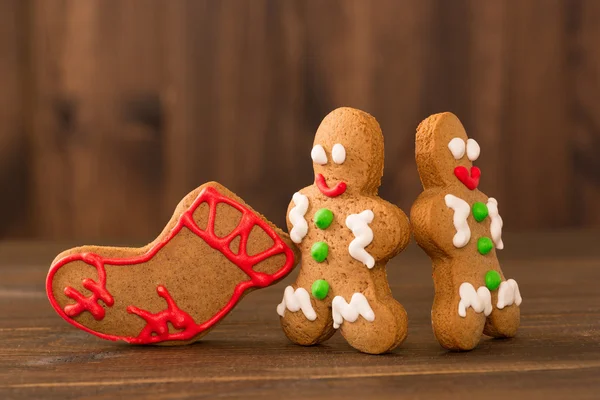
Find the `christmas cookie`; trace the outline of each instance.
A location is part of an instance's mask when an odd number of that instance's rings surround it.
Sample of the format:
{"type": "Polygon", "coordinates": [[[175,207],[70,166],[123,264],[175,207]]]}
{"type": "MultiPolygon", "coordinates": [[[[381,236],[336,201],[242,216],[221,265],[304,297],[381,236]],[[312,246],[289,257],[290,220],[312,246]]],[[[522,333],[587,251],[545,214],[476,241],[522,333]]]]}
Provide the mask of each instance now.
{"type": "Polygon", "coordinates": [[[388,261],[407,246],[410,235],[410,227],[406,216],[400,209],[377,196],[383,173],[384,147],[382,132],[376,120],[367,113],[352,108],[340,108],[327,115],[317,130],[311,153],[315,178],[314,184],[300,190],[293,195],[288,210],[287,221],[291,239],[297,244],[302,254],[302,265],[296,282],[284,289],[283,298],[277,309],[284,332],[292,342],[302,345],[312,345],[323,342],[339,330],[351,346],[363,352],[377,354],[392,350],[406,338],[407,318],[405,310],[392,296],[387,280],[385,267],[388,261]]]}
{"type": "Polygon", "coordinates": [[[294,267],[296,258],[292,243],[287,235],[253,210],[238,197],[220,184],[212,182],[203,185],[186,196],[177,207],[173,216],[163,231],[155,241],[142,248],[127,248],[86,246],[65,251],[56,258],[49,271],[46,286],[49,299],[56,312],[69,323],[83,330],[107,340],[121,340],[134,344],[186,344],[197,340],[223,319],[245,294],[255,289],[269,286],[286,276],[294,267]]]}
{"type": "Polygon", "coordinates": [[[476,141],[468,137],[459,119],[451,113],[441,113],[429,117],[418,126],[416,137],[416,161],[424,191],[415,202],[411,211],[411,221],[416,241],[432,259],[435,295],[432,313],[432,322],[435,335],[443,347],[454,350],[470,350],[477,346],[482,334],[494,337],[514,337],[519,326],[521,298],[517,282],[504,277],[495,251],[504,248],[502,239],[502,219],[499,213],[497,200],[487,196],[478,189],[482,171],[472,163],[480,156],[480,147],[476,141]]]}

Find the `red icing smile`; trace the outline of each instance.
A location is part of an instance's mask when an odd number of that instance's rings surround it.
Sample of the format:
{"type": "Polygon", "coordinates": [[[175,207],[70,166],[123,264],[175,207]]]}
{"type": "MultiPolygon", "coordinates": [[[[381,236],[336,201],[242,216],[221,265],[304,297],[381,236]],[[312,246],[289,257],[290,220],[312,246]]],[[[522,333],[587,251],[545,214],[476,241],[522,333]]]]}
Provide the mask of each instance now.
{"type": "Polygon", "coordinates": [[[480,179],[481,173],[480,168],[472,166],[470,174],[466,167],[462,166],[457,166],[454,171],[455,176],[469,189],[474,191],[478,187],[480,179]]]}
{"type": "Polygon", "coordinates": [[[342,181],[338,182],[332,189],[328,186],[324,177],[322,174],[317,174],[315,178],[315,183],[321,192],[325,195],[329,197],[336,197],[342,194],[346,191],[347,186],[345,182],[342,181]]]}

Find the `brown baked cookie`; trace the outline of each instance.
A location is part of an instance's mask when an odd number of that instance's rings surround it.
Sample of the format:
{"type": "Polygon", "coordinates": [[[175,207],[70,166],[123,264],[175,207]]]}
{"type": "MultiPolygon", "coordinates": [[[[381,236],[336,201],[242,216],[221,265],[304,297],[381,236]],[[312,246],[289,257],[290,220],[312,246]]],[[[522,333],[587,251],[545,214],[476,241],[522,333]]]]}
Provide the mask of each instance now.
{"type": "Polygon", "coordinates": [[[128,248],[85,246],[63,252],[54,261],[48,274],[46,286],[49,299],[57,313],[68,322],[83,330],[107,340],[121,340],[134,344],[184,344],[196,341],[218,323],[248,291],[271,285],[286,276],[293,268],[298,257],[288,236],[247,205],[243,200],[215,181],[201,186],[186,196],[178,205],[172,218],[156,240],[142,248],[128,248]]]}
{"type": "Polygon", "coordinates": [[[299,275],[295,284],[285,289],[283,299],[277,308],[285,334],[292,342],[302,345],[313,345],[327,340],[339,328],[350,345],[363,352],[377,354],[392,350],[405,339],[407,331],[407,316],[405,310],[392,296],[388,283],[385,269],[387,261],[399,253],[409,243],[410,227],[406,216],[399,208],[376,196],[383,176],[384,153],[383,135],[377,121],[370,114],[351,108],[338,108],[326,116],[317,130],[311,155],[315,174],[315,183],[294,194],[288,209],[287,222],[291,238],[300,248],[303,259],[299,275]]]}
{"type": "Polygon", "coordinates": [[[416,161],[424,191],[414,203],[411,212],[411,221],[416,241],[432,259],[435,295],[432,313],[433,330],[442,347],[453,350],[469,350],[475,348],[479,342],[482,334],[494,337],[514,337],[519,327],[521,298],[516,280],[504,278],[496,254],[496,249],[502,249],[502,220],[499,214],[497,201],[478,190],[480,170],[471,164],[479,157],[480,149],[475,140],[469,139],[459,119],[451,113],[441,113],[429,117],[418,126],[416,137],[416,161]]]}

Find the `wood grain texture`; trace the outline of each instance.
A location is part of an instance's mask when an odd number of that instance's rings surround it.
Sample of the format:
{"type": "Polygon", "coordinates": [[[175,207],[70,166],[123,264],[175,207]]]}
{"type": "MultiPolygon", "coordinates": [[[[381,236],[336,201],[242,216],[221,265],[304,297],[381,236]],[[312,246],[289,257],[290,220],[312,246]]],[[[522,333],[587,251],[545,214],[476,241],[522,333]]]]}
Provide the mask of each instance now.
{"type": "Polygon", "coordinates": [[[162,191],[161,108],[158,85],[161,68],[157,24],[161,15],[157,7],[144,7],[140,1],[98,1],[82,2],[66,0],[60,3],[40,1],[33,3],[32,10],[32,58],[36,66],[34,104],[35,125],[32,131],[36,221],[40,222],[36,232],[41,236],[67,237],[90,232],[96,237],[107,237],[111,232],[122,237],[130,237],[149,230],[159,230],[165,219],[156,218],[160,204],[156,195],[162,191]],[[131,224],[116,223],[130,218],[131,224]]]}
{"type": "Polygon", "coordinates": [[[539,0],[488,2],[472,0],[285,1],[267,0],[104,0],[6,0],[0,5],[1,39],[0,191],[16,193],[0,199],[1,237],[23,236],[60,239],[150,238],[160,229],[181,197],[207,180],[220,180],[280,226],[284,224],[285,207],[294,192],[313,180],[309,154],[314,133],[323,116],[338,106],[352,106],[371,112],[381,123],[386,142],[386,169],[380,195],[407,210],[421,190],[414,162],[414,133],[419,121],[434,113],[451,110],[461,118],[469,134],[481,143],[482,188],[497,198],[507,227],[514,230],[600,226],[600,191],[598,85],[600,54],[598,47],[600,8],[595,0],[539,0]],[[135,223],[121,224],[126,216],[135,223]]]}
{"type": "Polygon", "coordinates": [[[508,221],[519,227],[527,226],[536,220],[543,229],[555,225],[568,225],[571,221],[571,215],[557,212],[557,210],[571,208],[571,198],[564,193],[570,185],[572,173],[571,162],[570,132],[566,99],[567,83],[565,70],[566,58],[566,46],[563,11],[566,6],[564,2],[556,1],[531,0],[526,2],[514,1],[507,7],[507,42],[509,62],[507,95],[505,107],[507,119],[503,128],[506,138],[502,147],[506,155],[503,159],[503,169],[509,173],[503,176],[511,186],[512,196],[500,197],[499,202],[507,209],[515,209],[508,221]],[[522,204],[523,199],[545,203],[543,207],[520,208],[517,204],[522,204]]]}
{"type": "Polygon", "coordinates": [[[334,399],[357,398],[501,398],[556,399],[562,398],[595,399],[600,388],[600,298],[596,283],[599,278],[600,251],[593,245],[600,236],[598,231],[567,231],[534,235],[512,234],[505,235],[506,248],[500,256],[505,274],[518,280],[523,297],[521,329],[517,338],[509,340],[484,340],[473,352],[449,353],[438,345],[433,335],[429,316],[433,295],[430,261],[414,244],[391,263],[388,269],[393,294],[406,306],[409,317],[409,337],[403,345],[386,356],[370,356],[356,352],[338,335],[323,345],[305,348],[290,344],[281,331],[275,308],[287,283],[295,277],[295,271],[285,282],[249,295],[224,322],[197,344],[179,348],[137,347],[103,341],[75,329],[55,315],[45,297],[43,286],[49,262],[58,251],[70,245],[6,243],[0,245],[0,358],[0,397],[8,399],[33,398],[78,398],[95,399],[152,397],[158,399],[185,398],[325,398],[334,399]]]}
{"type": "Polygon", "coordinates": [[[25,116],[27,100],[25,78],[27,74],[27,41],[26,32],[21,28],[26,22],[26,8],[23,3],[18,0],[6,0],[0,2],[0,190],[3,194],[0,199],[0,237],[7,236],[19,237],[27,235],[30,228],[30,220],[28,216],[29,202],[29,167],[27,163],[29,154],[26,137],[26,121],[25,116]]]}
{"type": "Polygon", "coordinates": [[[600,221],[600,212],[596,196],[600,196],[600,158],[597,153],[600,148],[600,116],[595,108],[599,103],[600,78],[598,72],[600,68],[600,54],[589,50],[596,47],[600,37],[600,27],[594,20],[593,15],[600,12],[600,4],[592,0],[583,0],[574,3],[568,10],[567,30],[570,47],[567,66],[569,70],[570,84],[569,108],[576,120],[571,133],[576,182],[572,195],[572,201],[576,202],[581,211],[573,216],[575,223],[592,225],[600,221]]]}

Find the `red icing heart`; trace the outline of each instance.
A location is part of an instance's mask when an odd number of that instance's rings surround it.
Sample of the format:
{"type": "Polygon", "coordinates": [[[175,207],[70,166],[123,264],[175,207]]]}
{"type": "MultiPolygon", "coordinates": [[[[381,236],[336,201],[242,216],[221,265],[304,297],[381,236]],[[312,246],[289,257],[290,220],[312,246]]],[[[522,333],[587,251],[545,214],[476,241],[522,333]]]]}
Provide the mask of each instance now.
{"type": "Polygon", "coordinates": [[[454,171],[455,176],[469,189],[474,191],[478,187],[480,179],[481,173],[480,168],[473,166],[471,169],[470,174],[466,167],[462,166],[457,166],[454,171]]]}

